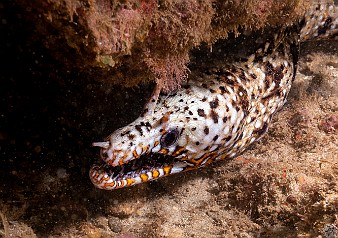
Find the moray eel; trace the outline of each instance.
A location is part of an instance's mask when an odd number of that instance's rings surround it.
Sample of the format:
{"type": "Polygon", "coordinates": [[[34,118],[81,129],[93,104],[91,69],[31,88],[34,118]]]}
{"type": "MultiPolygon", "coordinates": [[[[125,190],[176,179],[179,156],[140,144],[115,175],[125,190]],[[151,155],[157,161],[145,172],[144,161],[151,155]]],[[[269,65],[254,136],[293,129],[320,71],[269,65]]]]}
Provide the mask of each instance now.
{"type": "MultiPolygon", "coordinates": [[[[141,116],[130,124],[117,130],[108,137],[107,141],[93,143],[93,145],[101,147],[101,156],[104,162],[100,165],[93,165],[89,172],[90,178],[95,186],[102,189],[111,190],[129,186],[145,182],[169,175],[198,168],[220,160],[228,160],[237,156],[241,153],[250,145],[261,138],[266,131],[273,116],[283,105],[290,90],[292,82],[295,76],[298,54],[299,42],[319,38],[331,38],[336,39],[338,30],[337,6],[319,5],[311,10],[301,21],[293,26],[261,31],[250,37],[255,41],[247,44],[250,53],[244,57],[239,53],[231,60],[225,62],[220,67],[197,73],[192,73],[187,83],[174,93],[167,95],[160,95],[160,89],[156,88],[150,100],[141,116]]],[[[245,38],[239,46],[245,45],[245,38]]]]}

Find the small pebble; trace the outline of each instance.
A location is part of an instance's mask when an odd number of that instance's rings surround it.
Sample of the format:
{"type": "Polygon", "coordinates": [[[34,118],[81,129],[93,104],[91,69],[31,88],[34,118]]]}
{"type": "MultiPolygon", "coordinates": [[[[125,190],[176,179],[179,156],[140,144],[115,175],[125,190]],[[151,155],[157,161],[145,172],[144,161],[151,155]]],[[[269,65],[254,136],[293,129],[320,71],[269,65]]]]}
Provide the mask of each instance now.
{"type": "Polygon", "coordinates": [[[332,224],[326,224],[323,229],[323,238],[336,238],[337,236],[337,229],[336,225],[332,224]]]}
{"type": "Polygon", "coordinates": [[[111,230],[116,233],[120,233],[122,230],[122,225],[120,219],[119,219],[116,217],[109,217],[108,220],[108,225],[111,230]]]}

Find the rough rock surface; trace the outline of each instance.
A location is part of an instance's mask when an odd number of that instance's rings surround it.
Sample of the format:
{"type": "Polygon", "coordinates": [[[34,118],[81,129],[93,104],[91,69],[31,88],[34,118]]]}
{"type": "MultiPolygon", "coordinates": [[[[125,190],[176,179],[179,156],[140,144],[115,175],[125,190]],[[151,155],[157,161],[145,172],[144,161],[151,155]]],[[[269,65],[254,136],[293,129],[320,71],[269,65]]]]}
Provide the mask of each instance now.
{"type": "Polygon", "coordinates": [[[233,31],[237,32],[239,27],[252,30],[268,26],[285,25],[293,22],[300,17],[309,6],[311,1],[307,0],[291,0],[281,1],[265,0],[257,2],[252,0],[236,1],[210,0],[203,1],[189,0],[172,1],[168,0],[115,0],[64,0],[34,1],[17,0],[4,2],[0,6],[3,10],[4,18],[11,17],[15,11],[18,20],[24,23],[30,33],[30,44],[37,43],[48,51],[50,55],[60,63],[65,70],[80,70],[90,75],[94,79],[124,86],[134,86],[142,82],[156,81],[166,90],[176,89],[187,76],[190,50],[204,42],[210,45],[218,39],[227,37],[228,33],[233,31]]]}

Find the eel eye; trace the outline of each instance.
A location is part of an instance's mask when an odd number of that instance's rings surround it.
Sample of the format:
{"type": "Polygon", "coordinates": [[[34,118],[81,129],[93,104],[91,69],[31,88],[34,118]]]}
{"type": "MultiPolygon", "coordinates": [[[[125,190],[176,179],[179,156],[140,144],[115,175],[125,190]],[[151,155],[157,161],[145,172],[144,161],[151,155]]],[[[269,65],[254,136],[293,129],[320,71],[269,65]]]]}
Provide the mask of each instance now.
{"type": "Polygon", "coordinates": [[[160,142],[161,142],[161,146],[164,147],[168,147],[172,145],[177,141],[179,134],[179,133],[178,129],[173,129],[171,130],[170,130],[162,136],[160,142]]]}

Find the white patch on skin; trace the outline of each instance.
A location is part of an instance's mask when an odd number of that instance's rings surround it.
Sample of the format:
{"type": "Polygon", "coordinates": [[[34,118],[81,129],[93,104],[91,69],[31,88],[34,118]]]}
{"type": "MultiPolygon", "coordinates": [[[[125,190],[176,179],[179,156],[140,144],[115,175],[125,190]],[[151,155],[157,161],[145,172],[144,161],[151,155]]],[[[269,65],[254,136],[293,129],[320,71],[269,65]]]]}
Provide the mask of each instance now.
{"type": "Polygon", "coordinates": [[[232,152],[234,153],[231,153],[229,157],[232,158],[236,156],[236,152],[232,152]]]}
{"type": "Polygon", "coordinates": [[[169,150],[169,154],[173,153],[175,151],[176,145],[175,143],[174,145],[167,148],[169,150]]]}
{"type": "Polygon", "coordinates": [[[229,126],[226,126],[223,131],[224,135],[228,135],[229,133],[229,126]]]}
{"type": "Polygon", "coordinates": [[[242,143],[239,148],[241,151],[245,145],[246,145],[246,143],[242,143]]]}
{"type": "Polygon", "coordinates": [[[201,164],[201,166],[205,164],[208,160],[206,159],[204,159],[201,164]]]}
{"type": "Polygon", "coordinates": [[[210,148],[210,152],[215,151],[217,149],[218,145],[216,145],[218,144],[214,145],[210,148]]]}
{"type": "Polygon", "coordinates": [[[253,132],[252,130],[248,130],[248,134],[247,137],[250,138],[253,132]]]}
{"type": "Polygon", "coordinates": [[[139,176],[132,178],[136,181],[135,184],[141,183],[142,182],[142,178],[141,180],[140,176],[139,176]]]}
{"type": "Polygon", "coordinates": [[[150,172],[145,173],[148,175],[148,180],[151,180],[153,178],[152,173],[153,172],[148,171],[150,172]]]}
{"type": "Polygon", "coordinates": [[[226,142],[224,146],[226,147],[233,143],[233,138],[232,138],[227,142],[226,142]]]}
{"type": "Polygon", "coordinates": [[[231,87],[227,86],[226,87],[230,94],[234,94],[234,92],[231,87]]]}
{"type": "Polygon", "coordinates": [[[151,150],[151,152],[155,153],[159,151],[161,149],[161,145],[160,144],[158,145],[151,150]]]}
{"type": "Polygon", "coordinates": [[[164,174],[164,172],[162,168],[160,168],[159,170],[158,168],[159,176],[157,177],[162,177],[164,174]]]}
{"type": "Polygon", "coordinates": [[[171,173],[177,173],[182,171],[185,166],[186,168],[186,164],[185,163],[183,167],[182,164],[180,164],[176,163],[171,170],[171,173]]]}
{"type": "Polygon", "coordinates": [[[238,117],[237,113],[238,114],[236,110],[237,109],[231,108],[230,110],[231,116],[230,120],[231,124],[235,124],[235,123],[237,119],[237,115],[238,117]]]}
{"type": "Polygon", "coordinates": [[[257,120],[254,126],[254,127],[258,129],[259,128],[261,128],[262,124],[263,123],[259,120],[257,120]]]}
{"type": "Polygon", "coordinates": [[[108,178],[108,175],[107,174],[101,175],[103,174],[100,174],[97,179],[98,181],[102,179],[102,176],[104,178],[108,178]]]}
{"type": "Polygon", "coordinates": [[[269,117],[269,115],[265,115],[267,116],[264,116],[263,121],[266,122],[268,121],[269,117]]]}
{"type": "Polygon", "coordinates": [[[197,158],[201,158],[204,154],[206,152],[202,151],[203,147],[199,147],[201,148],[201,151],[198,153],[192,154],[193,157],[199,159],[197,158]]]}
{"type": "Polygon", "coordinates": [[[247,131],[245,129],[242,134],[242,138],[245,138],[247,133],[247,131]]]}
{"type": "Polygon", "coordinates": [[[274,89],[276,85],[275,82],[272,82],[271,86],[270,86],[269,90],[273,90],[274,89]]]}
{"type": "Polygon", "coordinates": [[[139,145],[138,147],[137,145],[136,150],[137,155],[141,155],[142,151],[142,149],[139,145]]]}

